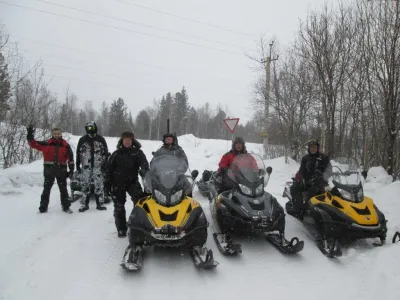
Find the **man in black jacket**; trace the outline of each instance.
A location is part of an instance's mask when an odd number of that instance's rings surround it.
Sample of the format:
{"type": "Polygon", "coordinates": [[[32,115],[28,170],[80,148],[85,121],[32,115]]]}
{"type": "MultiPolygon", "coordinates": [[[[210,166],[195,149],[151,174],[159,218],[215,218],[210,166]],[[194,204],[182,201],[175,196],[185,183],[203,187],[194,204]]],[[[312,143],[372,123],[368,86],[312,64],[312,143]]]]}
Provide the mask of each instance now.
{"type": "Polygon", "coordinates": [[[127,230],[125,205],[126,201],[126,192],[130,195],[134,204],[143,196],[143,191],[138,178],[139,168],[145,171],[149,170],[149,165],[145,155],[141,149],[141,144],[134,138],[134,134],[128,131],[122,133],[121,137],[117,145],[117,150],[111,155],[106,175],[106,182],[107,188],[112,189],[115,196],[114,203],[114,211],[115,223],[119,237],[125,237],[127,230]]]}
{"type": "Polygon", "coordinates": [[[157,151],[153,153],[154,158],[155,157],[163,155],[169,155],[167,154],[183,157],[188,164],[188,160],[186,155],[184,151],[177,143],[176,137],[171,133],[168,133],[163,135],[163,144],[157,151]]]}
{"type": "Polygon", "coordinates": [[[320,152],[320,145],[318,140],[310,140],[308,143],[308,154],[302,157],[300,168],[296,175],[296,180],[291,187],[290,190],[292,197],[292,212],[301,215],[305,208],[304,200],[306,201],[319,192],[321,186],[310,184],[310,181],[315,175],[319,175],[321,180],[327,180],[332,169],[329,157],[326,155],[320,152]],[[303,199],[303,192],[306,192],[306,199],[303,199]]]}
{"type": "Polygon", "coordinates": [[[94,186],[94,193],[96,198],[97,210],[106,210],[104,203],[104,173],[107,162],[108,148],[107,144],[104,138],[96,133],[98,129],[95,122],[88,122],[85,127],[87,134],[81,137],[78,143],[76,151],[76,168],[80,175],[82,190],[84,196],[81,201],[82,205],[78,212],[83,212],[89,209],[89,203],[92,191],[91,190],[92,181],[94,186]],[[82,165],[82,171],[81,168],[81,163],[82,165]]]}

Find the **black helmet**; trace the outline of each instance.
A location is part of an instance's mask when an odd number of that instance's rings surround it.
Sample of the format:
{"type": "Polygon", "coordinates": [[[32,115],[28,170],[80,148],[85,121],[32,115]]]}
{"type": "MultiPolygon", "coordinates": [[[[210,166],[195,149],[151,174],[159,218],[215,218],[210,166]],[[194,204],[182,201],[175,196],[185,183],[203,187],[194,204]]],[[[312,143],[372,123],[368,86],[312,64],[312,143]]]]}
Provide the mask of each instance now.
{"type": "Polygon", "coordinates": [[[97,132],[97,126],[95,122],[93,121],[91,121],[87,123],[86,122],[85,129],[88,135],[89,134],[96,134],[97,132]]]}

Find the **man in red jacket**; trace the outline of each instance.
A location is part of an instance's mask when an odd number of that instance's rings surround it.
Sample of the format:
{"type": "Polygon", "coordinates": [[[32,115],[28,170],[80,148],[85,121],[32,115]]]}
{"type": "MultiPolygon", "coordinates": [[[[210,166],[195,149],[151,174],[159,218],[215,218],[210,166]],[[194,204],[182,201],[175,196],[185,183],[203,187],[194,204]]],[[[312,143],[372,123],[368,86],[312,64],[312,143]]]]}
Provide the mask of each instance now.
{"type": "Polygon", "coordinates": [[[60,128],[54,128],[52,131],[52,137],[47,141],[43,141],[39,142],[34,139],[34,132],[35,130],[31,124],[27,128],[27,139],[30,147],[40,151],[43,153],[44,163],[44,187],[41,199],[39,210],[40,213],[47,213],[48,208],[50,193],[55,180],[56,179],[59,187],[62,207],[63,211],[67,213],[72,213],[69,207],[71,205],[68,199],[67,182],[68,177],[72,178],[74,167],[73,153],[69,144],[62,138],[62,134],[60,128]],[[67,170],[67,163],[69,167],[69,174],[67,170]]]}
{"type": "Polygon", "coordinates": [[[217,178],[217,183],[218,191],[219,193],[223,191],[231,188],[229,184],[225,179],[224,181],[224,175],[226,175],[229,168],[237,155],[247,153],[245,142],[242,137],[237,137],[232,143],[232,149],[228,152],[223,155],[220,161],[219,166],[218,172],[219,176],[217,178]],[[221,182],[218,181],[221,180],[221,182]]]}

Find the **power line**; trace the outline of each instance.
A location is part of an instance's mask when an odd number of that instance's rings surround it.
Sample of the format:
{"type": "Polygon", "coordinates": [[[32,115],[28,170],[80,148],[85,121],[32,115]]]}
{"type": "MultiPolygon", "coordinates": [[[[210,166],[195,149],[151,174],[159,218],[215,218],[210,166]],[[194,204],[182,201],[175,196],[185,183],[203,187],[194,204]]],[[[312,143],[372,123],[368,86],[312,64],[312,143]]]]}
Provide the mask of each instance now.
{"type": "MultiPolygon", "coordinates": [[[[18,37],[13,35],[9,35],[15,40],[15,38],[16,38],[33,42],[35,43],[44,44],[63,49],[65,48],[80,52],[88,53],[88,54],[101,56],[102,58],[107,57],[114,58],[112,59],[120,58],[120,57],[103,54],[88,51],[69,47],[65,47],[60,45],[49,43],[41,41],[33,40],[25,38],[18,37]]],[[[187,69],[183,69],[173,68],[162,66],[144,63],[140,61],[136,61],[127,59],[127,61],[131,61],[133,63],[138,63],[142,64],[147,67],[152,67],[159,68],[170,71],[182,72],[189,71],[191,71],[187,69]]],[[[64,56],[49,54],[51,55],[44,54],[34,51],[22,49],[23,50],[19,49],[19,50],[27,52],[33,53],[44,56],[51,56],[57,58],[69,60],[78,62],[76,61],[78,60],[72,59],[64,56]]],[[[224,80],[232,80],[229,78],[225,77],[213,76],[217,79],[224,80]]],[[[80,61],[85,61],[83,62],[95,63],[90,61],[85,60],[80,61]]]]}
{"type": "Polygon", "coordinates": [[[129,20],[119,18],[104,14],[102,14],[82,9],[51,2],[43,0],[34,0],[36,1],[51,5],[85,13],[110,19],[124,22],[135,25],[149,28],[175,34],[205,41],[215,43],[221,44],[227,46],[233,47],[245,50],[253,50],[241,46],[213,40],[205,38],[179,32],[153,26],[129,20]]]}
{"type": "Polygon", "coordinates": [[[214,50],[234,55],[238,55],[243,56],[236,52],[220,49],[208,46],[193,43],[174,39],[165,37],[158,36],[153,34],[149,34],[137,31],[127,29],[116,26],[95,22],[78,18],[68,16],[50,12],[29,7],[10,3],[0,0],[0,2],[7,5],[30,10],[38,12],[52,15],[69,19],[101,26],[110,28],[129,32],[141,35],[148,36],[161,39],[180,43],[188,45],[200,47],[202,48],[214,50]]]}
{"type": "Polygon", "coordinates": [[[189,21],[203,25],[204,25],[220,29],[248,37],[254,38],[256,36],[254,36],[250,34],[231,29],[225,27],[212,24],[209,23],[196,20],[190,18],[177,15],[156,9],[151,8],[129,2],[121,1],[122,0],[117,0],[117,1],[143,9],[152,11],[166,15],[173,17],[179,18],[184,20],[189,21]]]}

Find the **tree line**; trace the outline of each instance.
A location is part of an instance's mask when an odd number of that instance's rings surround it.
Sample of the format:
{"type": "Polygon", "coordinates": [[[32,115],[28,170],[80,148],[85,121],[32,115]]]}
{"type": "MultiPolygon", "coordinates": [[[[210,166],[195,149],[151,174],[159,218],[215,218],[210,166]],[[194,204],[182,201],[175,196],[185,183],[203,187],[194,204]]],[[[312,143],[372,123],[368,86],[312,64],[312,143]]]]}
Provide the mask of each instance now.
{"type": "MultiPolygon", "coordinates": [[[[400,0],[382,1],[373,1],[361,0],[351,4],[342,4],[336,9],[325,6],[319,11],[312,12],[300,23],[295,41],[283,51],[273,47],[273,55],[279,54],[279,59],[271,63],[270,121],[269,137],[271,143],[289,145],[298,138],[302,143],[312,136],[319,138],[326,153],[333,157],[344,156],[354,158],[366,169],[372,166],[382,165],[395,178],[400,178],[400,145],[399,141],[400,115],[400,0]]],[[[255,102],[258,111],[266,103],[266,70],[260,63],[260,79],[254,84],[255,102]]],[[[259,44],[258,54],[264,59],[269,56],[268,41],[263,37],[259,44]]],[[[258,114],[258,118],[262,119],[263,115],[258,114]]]]}

